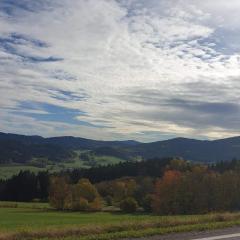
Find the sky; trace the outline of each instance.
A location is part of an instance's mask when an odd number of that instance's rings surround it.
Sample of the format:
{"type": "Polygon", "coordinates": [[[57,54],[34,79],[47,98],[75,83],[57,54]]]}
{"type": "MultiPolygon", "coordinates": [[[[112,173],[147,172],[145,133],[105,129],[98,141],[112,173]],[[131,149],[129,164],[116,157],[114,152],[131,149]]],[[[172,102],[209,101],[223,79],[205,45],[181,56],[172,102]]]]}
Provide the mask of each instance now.
{"type": "Polygon", "coordinates": [[[216,139],[240,135],[240,25],[239,21],[240,1],[234,0],[117,0],[0,0],[0,131],[23,134],[50,136],[58,136],[69,135],[102,140],[115,140],[132,139],[145,142],[181,137],[204,139],[216,139]]]}

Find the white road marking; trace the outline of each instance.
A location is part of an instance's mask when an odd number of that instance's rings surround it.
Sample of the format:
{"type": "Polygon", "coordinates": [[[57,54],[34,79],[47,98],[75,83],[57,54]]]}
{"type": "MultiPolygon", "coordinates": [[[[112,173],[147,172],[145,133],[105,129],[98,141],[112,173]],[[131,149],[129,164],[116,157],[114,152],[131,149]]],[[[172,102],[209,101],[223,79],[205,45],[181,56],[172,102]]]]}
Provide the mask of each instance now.
{"type": "Polygon", "coordinates": [[[220,236],[210,237],[203,238],[195,239],[192,240],[212,240],[227,239],[236,237],[240,237],[240,233],[235,234],[223,235],[220,236]]]}

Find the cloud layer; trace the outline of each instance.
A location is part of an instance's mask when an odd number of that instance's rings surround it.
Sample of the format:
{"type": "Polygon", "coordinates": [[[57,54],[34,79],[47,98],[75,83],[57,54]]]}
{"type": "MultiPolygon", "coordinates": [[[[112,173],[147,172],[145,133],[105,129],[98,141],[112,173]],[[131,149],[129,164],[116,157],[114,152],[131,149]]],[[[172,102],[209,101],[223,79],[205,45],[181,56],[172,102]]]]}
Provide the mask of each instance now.
{"type": "Polygon", "coordinates": [[[76,0],[38,0],[25,0],[20,2],[13,0],[2,0],[0,4],[0,71],[1,75],[0,88],[0,131],[34,134],[40,134],[45,136],[60,135],[72,135],[100,139],[136,139],[144,141],[150,141],[178,136],[201,138],[217,138],[240,135],[238,123],[240,118],[240,83],[239,24],[236,20],[240,9],[240,2],[234,0],[229,4],[221,0],[213,0],[209,3],[191,0],[76,0]]]}

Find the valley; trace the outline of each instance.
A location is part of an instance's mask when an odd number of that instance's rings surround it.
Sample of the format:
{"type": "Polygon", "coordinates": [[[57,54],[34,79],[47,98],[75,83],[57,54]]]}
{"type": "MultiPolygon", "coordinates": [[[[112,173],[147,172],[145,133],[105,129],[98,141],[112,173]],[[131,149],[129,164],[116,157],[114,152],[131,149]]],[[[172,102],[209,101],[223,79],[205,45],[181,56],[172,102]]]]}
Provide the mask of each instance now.
{"type": "Polygon", "coordinates": [[[45,170],[51,172],[57,172],[70,169],[81,168],[87,168],[115,164],[127,161],[140,161],[153,158],[178,157],[195,162],[204,163],[212,163],[224,161],[228,161],[234,159],[240,159],[240,137],[231,138],[211,141],[180,138],[173,139],[149,143],[142,143],[130,140],[124,141],[99,141],[88,139],[72,137],[63,137],[45,138],[38,136],[29,136],[12,134],[0,133],[0,178],[6,178],[18,173],[21,170],[29,170],[36,172],[45,170]]]}

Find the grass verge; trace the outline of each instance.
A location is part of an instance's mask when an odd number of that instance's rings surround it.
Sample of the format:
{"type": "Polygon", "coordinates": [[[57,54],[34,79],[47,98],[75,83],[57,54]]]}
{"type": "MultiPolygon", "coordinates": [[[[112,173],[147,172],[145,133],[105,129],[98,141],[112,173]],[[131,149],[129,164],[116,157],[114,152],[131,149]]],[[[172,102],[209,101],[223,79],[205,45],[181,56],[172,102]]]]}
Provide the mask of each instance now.
{"type": "Polygon", "coordinates": [[[75,240],[79,239],[86,240],[103,240],[118,239],[134,237],[139,237],[157,235],[161,235],[171,233],[175,233],[193,231],[202,231],[235,226],[240,224],[240,213],[224,213],[222,214],[214,214],[185,217],[187,216],[179,217],[168,217],[149,221],[145,220],[140,222],[136,221],[110,224],[88,225],[77,226],[71,227],[72,226],[57,228],[49,228],[37,230],[29,230],[27,229],[14,232],[4,232],[0,233],[0,240],[16,240],[39,239],[50,240],[54,239],[75,240]]]}
{"type": "MultiPolygon", "coordinates": [[[[233,221],[228,223],[222,222],[209,223],[203,224],[183,225],[171,227],[156,228],[152,228],[140,230],[136,231],[136,230],[111,233],[97,235],[93,235],[82,237],[72,237],[62,238],[65,240],[113,240],[132,238],[151,237],[149,236],[164,235],[174,233],[180,233],[198,231],[203,231],[220,229],[237,226],[240,225],[240,221],[233,221]]],[[[47,240],[49,239],[45,239],[43,240],[47,240]]]]}

